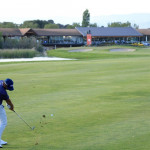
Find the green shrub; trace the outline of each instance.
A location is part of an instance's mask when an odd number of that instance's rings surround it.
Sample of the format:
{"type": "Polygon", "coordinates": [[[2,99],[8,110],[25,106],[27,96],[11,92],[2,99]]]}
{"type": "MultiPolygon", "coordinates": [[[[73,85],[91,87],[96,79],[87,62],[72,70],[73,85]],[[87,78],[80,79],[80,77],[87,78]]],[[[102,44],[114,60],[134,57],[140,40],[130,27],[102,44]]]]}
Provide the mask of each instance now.
{"type": "Polygon", "coordinates": [[[42,45],[37,45],[36,48],[37,51],[41,53],[44,52],[44,49],[42,45]]]}
{"type": "Polygon", "coordinates": [[[5,49],[10,49],[14,48],[19,49],[31,49],[35,47],[36,47],[37,43],[36,42],[36,38],[32,37],[31,38],[23,37],[25,38],[18,39],[14,39],[6,38],[4,43],[3,41],[3,46],[1,46],[5,49]]]}
{"type": "Polygon", "coordinates": [[[0,31],[0,49],[2,49],[2,41],[3,43],[2,37],[2,33],[0,31]]]}

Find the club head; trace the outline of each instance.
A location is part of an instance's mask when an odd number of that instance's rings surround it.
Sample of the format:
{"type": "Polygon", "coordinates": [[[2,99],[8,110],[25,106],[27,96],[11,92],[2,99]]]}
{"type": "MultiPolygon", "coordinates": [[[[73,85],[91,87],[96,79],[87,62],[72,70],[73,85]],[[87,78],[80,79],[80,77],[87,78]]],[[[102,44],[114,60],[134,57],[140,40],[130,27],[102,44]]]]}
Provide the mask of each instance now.
{"type": "Polygon", "coordinates": [[[36,127],[32,127],[32,130],[36,129],[34,128],[36,127]]]}

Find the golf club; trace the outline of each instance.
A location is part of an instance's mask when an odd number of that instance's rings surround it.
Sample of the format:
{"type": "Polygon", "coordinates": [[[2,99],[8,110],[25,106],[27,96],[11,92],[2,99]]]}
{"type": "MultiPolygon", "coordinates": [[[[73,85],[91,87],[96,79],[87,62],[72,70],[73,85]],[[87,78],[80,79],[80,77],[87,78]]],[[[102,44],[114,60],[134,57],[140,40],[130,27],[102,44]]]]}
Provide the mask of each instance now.
{"type": "Polygon", "coordinates": [[[34,130],[35,127],[31,127],[19,114],[15,111],[14,111],[17,116],[27,125],[28,125],[28,128],[29,126],[31,130],[34,130]]]}
{"type": "MultiPolygon", "coordinates": [[[[34,130],[35,127],[31,127],[19,114],[15,111],[13,109],[13,113],[14,111],[15,113],[25,124],[29,126],[31,130],[34,130]]],[[[10,110],[10,105],[6,104],[6,105],[10,110]]]]}

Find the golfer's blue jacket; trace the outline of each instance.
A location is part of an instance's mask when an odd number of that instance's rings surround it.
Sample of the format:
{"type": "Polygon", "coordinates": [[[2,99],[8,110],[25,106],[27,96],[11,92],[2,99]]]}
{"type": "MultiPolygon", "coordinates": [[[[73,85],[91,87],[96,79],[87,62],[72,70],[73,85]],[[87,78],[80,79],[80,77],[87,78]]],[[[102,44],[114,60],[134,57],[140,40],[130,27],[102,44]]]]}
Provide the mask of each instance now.
{"type": "Polygon", "coordinates": [[[0,80],[0,105],[1,105],[3,100],[8,100],[9,98],[9,97],[6,91],[3,86],[3,80],[0,80]]]}

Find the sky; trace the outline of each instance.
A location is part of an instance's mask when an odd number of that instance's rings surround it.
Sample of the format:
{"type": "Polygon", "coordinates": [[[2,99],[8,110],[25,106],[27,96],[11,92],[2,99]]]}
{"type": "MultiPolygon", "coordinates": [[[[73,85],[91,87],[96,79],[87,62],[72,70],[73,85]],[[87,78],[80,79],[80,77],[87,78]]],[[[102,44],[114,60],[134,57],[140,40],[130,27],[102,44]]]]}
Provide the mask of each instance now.
{"type": "MultiPolygon", "coordinates": [[[[118,0],[2,0],[0,6],[1,4],[0,13],[0,22],[13,22],[19,24],[20,24],[27,20],[38,20],[36,19],[43,20],[54,20],[55,23],[66,24],[71,24],[74,22],[82,23],[82,18],[83,12],[87,9],[88,9],[90,13],[91,23],[97,23],[98,25],[102,24],[104,20],[109,22],[110,17],[115,15],[119,15],[125,16],[123,15],[142,14],[150,14],[149,4],[150,4],[149,0],[143,0],[139,2],[138,0],[124,0],[126,1],[118,0]],[[101,20],[95,18],[100,18],[103,17],[103,21],[100,21],[101,20]],[[106,19],[104,19],[105,17],[106,15],[106,19]]],[[[149,17],[147,22],[150,23],[150,17],[149,17]]]]}

